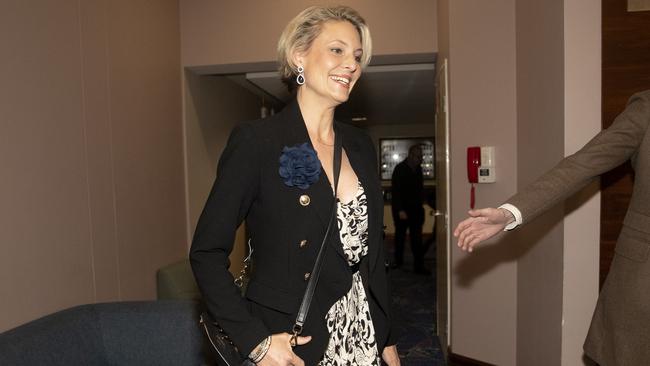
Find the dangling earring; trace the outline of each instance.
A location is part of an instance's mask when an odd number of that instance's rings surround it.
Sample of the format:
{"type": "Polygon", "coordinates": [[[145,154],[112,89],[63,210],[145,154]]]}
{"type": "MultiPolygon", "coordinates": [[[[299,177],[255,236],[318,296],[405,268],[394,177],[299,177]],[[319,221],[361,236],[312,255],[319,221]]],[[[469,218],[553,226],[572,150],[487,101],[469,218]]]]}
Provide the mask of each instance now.
{"type": "Polygon", "coordinates": [[[304,72],[304,68],[301,66],[299,66],[297,70],[298,72],[298,74],[296,78],[296,81],[298,85],[302,85],[305,83],[304,72]]]}

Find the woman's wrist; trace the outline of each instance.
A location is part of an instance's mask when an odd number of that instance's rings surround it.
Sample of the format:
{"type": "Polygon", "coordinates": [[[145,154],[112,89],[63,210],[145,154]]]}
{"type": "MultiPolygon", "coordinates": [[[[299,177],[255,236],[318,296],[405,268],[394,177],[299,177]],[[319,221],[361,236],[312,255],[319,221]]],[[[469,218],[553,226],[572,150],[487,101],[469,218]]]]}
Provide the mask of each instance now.
{"type": "Polygon", "coordinates": [[[251,352],[248,357],[253,363],[257,363],[261,361],[264,357],[270,348],[271,342],[272,337],[270,335],[267,337],[254,348],[251,352]]]}

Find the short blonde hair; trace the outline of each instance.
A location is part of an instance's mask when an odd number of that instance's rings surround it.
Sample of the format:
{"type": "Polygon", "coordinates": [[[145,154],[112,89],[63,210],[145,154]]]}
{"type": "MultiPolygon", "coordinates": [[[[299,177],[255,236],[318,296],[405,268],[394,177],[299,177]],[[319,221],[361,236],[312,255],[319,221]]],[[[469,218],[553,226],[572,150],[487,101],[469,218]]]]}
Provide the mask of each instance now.
{"type": "Polygon", "coordinates": [[[280,76],[283,81],[289,85],[295,85],[296,70],[297,66],[293,63],[292,57],[293,51],[304,52],[310,48],[314,40],[320,33],[322,29],[322,24],[328,21],[348,21],[356,28],[359,34],[362,46],[362,52],[360,64],[363,69],[369,64],[372,51],[372,43],[369,29],[365,21],[358,12],[351,8],[346,6],[313,6],[305,9],[289,22],[285,28],[279,40],[277,50],[280,76]]]}

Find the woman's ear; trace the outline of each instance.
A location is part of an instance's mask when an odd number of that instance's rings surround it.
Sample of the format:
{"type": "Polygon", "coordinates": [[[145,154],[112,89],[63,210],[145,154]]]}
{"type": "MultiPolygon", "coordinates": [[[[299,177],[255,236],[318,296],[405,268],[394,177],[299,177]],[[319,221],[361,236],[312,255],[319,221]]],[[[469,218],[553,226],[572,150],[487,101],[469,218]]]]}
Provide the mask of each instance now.
{"type": "Polygon", "coordinates": [[[291,53],[291,60],[294,66],[294,70],[301,66],[304,67],[304,60],[305,58],[303,53],[295,50],[294,49],[291,53]]]}

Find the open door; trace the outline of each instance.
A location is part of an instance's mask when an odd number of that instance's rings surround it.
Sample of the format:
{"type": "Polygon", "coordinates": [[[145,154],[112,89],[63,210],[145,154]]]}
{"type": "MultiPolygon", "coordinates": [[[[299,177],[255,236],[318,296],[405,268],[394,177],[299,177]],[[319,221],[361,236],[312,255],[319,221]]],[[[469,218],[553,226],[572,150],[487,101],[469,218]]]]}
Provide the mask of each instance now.
{"type": "Polygon", "coordinates": [[[437,333],[442,350],[447,360],[450,335],[450,256],[451,231],[449,223],[449,213],[450,201],[449,189],[450,185],[449,162],[449,119],[448,96],[448,72],[447,59],[439,60],[436,81],[436,117],[435,122],[436,150],[435,154],[436,170],[436,199],[437,205],[435,214],[436,218],[435,229],[436,241],[437,275],[437,333]]]}

